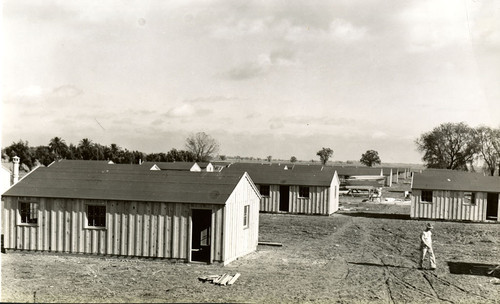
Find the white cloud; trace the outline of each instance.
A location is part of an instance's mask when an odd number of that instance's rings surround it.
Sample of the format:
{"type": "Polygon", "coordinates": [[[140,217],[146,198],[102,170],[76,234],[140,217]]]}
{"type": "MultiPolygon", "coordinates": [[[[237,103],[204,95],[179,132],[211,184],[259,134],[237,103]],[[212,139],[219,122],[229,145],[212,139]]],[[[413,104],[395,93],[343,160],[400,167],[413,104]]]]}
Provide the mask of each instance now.
{"type": "Polygon", "coordinates": [[[27,98],[29,99],[33,98],[37,98],[41,97],[51,91],[50,90],[50,89],[40,87],[42,86],[35,85],[31,85],[29,86],[21,89],[14,93],[13,96],[15,98],[22,98],[20,99],[27,98]]]}
{"type": "Polygon", "coordinates": [[[32,103],[44,101],[51,101],[67,99],[73,98],[83,93],[83,91],[75,86],[71,85],[65,85],[54,88],[50,88],[44,87],[37,85],[31,85],[24,88],[18,90],[12,93],[7,95],[5,101],[8,103],[32,103]]]}
{"type": "Polygon", "coordinates": [[[165,115],[165,116],[175,118],[187,118],[200,115],[213,113],[212,112],[212,110],[203,108],[196,107],[191,104],[182,104],[182,105],[169,109],[165,115]]]}
{"type": "Polygon", "coordinates": [[[233,80],[240,80],[249,79],[265,75],[269,73],[274,69],[281,67],[288,67],[296,65],[297,63],[292,52],[282,51],[275,51],[277,52],[259,54],[254,61],[246,62],[238,66],[231,69],[225,73],[226,78],[233,80]]]}
{"type": "Polygon", "coordinates": [[[55,97],[62,98],[70,98],[75,97],[83,93],[84,92],[80,89],[74,86],[70,85],[63,85],[52,90],[51,94],[55,97]]]}
{"type": "Polygon", "coordinates": [[[377,131],[375,132],[371,135],[372,139],[381,139],[388,138],[388,134],[384,132],[380,131],[377,131]]]}
{"type": "Polygon", "coordinates": [[[456,4],[446,0],[426,0],[424,1],[417,1],[401,13],[399,17],[400,22],[408,26],[407,30],[409,43],[409,50],[419,52],[424,51],[428,51],[445,47],[450,45],[461,44],[468,42],[469,36],[468,9],[464,3],[456,4]]]}
{"type": "Polygon", "coordinates": [[[349,41],[353,41],[360,40],[366,36],[367,29],[363,27],[356,27],[351,24],[345,20],[341,19],[336,19],[331,22],[329,30],[331,35],[338,40],[349,41]]]}

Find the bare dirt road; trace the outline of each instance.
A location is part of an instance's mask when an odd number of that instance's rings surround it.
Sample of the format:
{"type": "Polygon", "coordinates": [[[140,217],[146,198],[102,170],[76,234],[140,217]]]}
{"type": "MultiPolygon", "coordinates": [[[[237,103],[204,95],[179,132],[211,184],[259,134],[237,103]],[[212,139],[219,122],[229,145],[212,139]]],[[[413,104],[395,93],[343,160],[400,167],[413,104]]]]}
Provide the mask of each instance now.
{"type": "Polygon", "coordinates": [[[226,266],[177,263],[159,260],[20,252],[11,252],[2,255],[2,301],[21,302],[215,302],[297,303],[308,302],[343,303],[375,302],[386,303],[498,303],[500,298],[499,279],[490,276],[451,274],[447,263],[452,261],[500,264],[500,224],[449,222],[434,222],[434,243],[438,266],[436,271],[416,269],[418,258],[418,237],[426,222],[407,219],[409,205],[350,202],[342,207],[349,210],[328,217],[316,216],[260,214],[260,241],[282,242],[283,247],[259,246],[257,251],[226,266]],[[242,273],[233,286],[219,286],[198,281],[200,275],[242,273]]]}

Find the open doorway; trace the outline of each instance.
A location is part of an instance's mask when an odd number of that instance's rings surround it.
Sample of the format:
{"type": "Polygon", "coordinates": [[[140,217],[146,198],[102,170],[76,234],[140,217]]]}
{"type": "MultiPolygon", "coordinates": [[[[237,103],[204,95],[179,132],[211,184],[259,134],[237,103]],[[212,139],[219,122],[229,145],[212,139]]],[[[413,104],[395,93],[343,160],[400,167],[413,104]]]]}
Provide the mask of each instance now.
{"type": "Polygon", "coordinates": [[[279,203],[280,201],[279,207],[279,211],[289,212],[289,186],[280,186],[280,198],[279,203]]]}
{"type": "Polygon", "coordinates": [[[211,263],[211,232],[212,210],[202,209],[192,209],[192,229],[191,260],[192,261],[211,263]]]}
{"type": "Polygon", "coordinates": [[[488,193],[487,196],[486,220],[498,220],[498,208],[499,202],[498,204],[499,194],[497,193],[488,193]]]}

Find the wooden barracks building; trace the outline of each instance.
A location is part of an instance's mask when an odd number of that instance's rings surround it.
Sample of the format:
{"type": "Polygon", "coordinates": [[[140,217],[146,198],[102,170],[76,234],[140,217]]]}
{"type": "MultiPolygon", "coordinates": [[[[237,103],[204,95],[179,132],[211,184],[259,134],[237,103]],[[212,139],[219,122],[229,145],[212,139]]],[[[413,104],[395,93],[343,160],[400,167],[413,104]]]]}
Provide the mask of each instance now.
{"type": "Polygon", "coordinates": [[[411,207],[410,214],[411,218],[441,219],[445,220],[484,221],[498,221],[500,216],[499,211],[500,177],[496,176],[483,176],[482,174],[448,170],[426,170],[421,173],[414,173],[412,178],[411,193],[411,207]]]}
{"type": "Polygon", "coordinates": [[[237,173],[247,172],[258,187],[261,195],[260,208],[260,212],[329,215],[337,211],[339,207],[339,180],[336,171],[331,167],[300,165],[267,164],[251,163],[232,163],[221,171],[237,173]]]}
{"type": "Polygon", "coordinates": [[[211,172],[183,172],[134,169],[142,166],[100,164],[87,166],[81,162],[37,168],[3,194],[3,224],[4,244],[6,249],[27,250],[178,259],[186,261],[217,262],[226,264],[244,255],[256,250],[258,241],[259,209],[260,194],[247,173],[211,172]]]}

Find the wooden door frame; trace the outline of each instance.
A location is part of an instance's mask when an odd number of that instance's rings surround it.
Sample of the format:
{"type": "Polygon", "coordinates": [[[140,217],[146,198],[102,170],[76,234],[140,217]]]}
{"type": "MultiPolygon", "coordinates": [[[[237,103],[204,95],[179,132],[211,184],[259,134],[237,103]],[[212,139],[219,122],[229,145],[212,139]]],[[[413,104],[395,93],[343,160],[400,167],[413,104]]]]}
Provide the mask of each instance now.
{"type": "Polygon", "coordinates": [[[215,213],[213,208],[209,207],[191,207],[190,209],[188,226],[188,238],[187,255],[189,263],[193,262],[192,259],[192,247],[193,219],[193,210],[207,210],[211,211],[210,235],[210,253],[209,264],[212,264],[214,260],[214,252],[215,248],[214,239],[215,239],[214,235],[215,229],[214,225],[215,213]]]}

